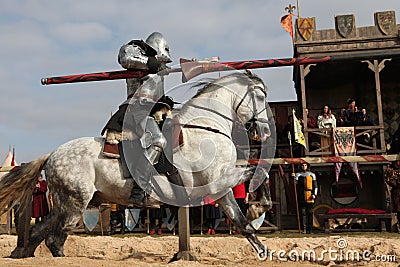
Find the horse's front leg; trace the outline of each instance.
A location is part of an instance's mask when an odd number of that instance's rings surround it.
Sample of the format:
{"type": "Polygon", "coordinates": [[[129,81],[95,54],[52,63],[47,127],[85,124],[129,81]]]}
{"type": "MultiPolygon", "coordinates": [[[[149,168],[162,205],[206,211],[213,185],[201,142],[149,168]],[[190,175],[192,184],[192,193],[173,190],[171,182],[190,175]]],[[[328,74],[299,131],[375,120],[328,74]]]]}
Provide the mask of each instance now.
{"type": "Polygon", "coordinates": [[[247,223],[247,221],[245,217],[242,213],[234,197],[232,190],[230,190],[227,194],[218,200],[217,202],[222,208],[227,217],[233,222],[242,235],[244,235],[257,252],[260,258],[264,258],[267,254],[266,248],[258,239],[255,234],[256,230],[252,226],[252,225],[247,223]]]}

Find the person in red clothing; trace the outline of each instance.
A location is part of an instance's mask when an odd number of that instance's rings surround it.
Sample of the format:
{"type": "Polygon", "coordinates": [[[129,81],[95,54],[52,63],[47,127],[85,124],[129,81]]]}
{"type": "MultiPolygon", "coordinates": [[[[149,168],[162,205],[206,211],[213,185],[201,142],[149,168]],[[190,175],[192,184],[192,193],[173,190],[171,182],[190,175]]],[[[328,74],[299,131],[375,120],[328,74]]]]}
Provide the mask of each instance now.
{"type": "Polygon", "coordinates": [[[217,219],[220,219],[220,208],[218,204],[211,197],[207,196],[204,200],[204,204],[205,204],[204,208],[205,210],[204,214],[205,218],[205,224],[208,228],[207,235],[215,235],[216,233],[215,228],[217,219]]]}
{"type": "MultiPolygon", "coordinates": [[[[248,207],[249,194],[248,191],[248,183],[241,183],[233,188],[233,193],[237,203],[238,203],[239,206],[242,213],[246,216],[247,211],[248,207]]],[[[239,231],[237,230],[236,229],[233,233],[234,235],[239,234],[239,231]]]]}
{"type": "Polygon", "coordinates": [[[48,190],[47,182],[43,179],[42,175],[40,174],[38,178],[38,180],[33,191],[32,206],[31,213],[31,217],[35,219],[35,223],[42,221],[45,216],[48,215],[49,211],[49,207],[48,206],[46,193],[48,190]]]}

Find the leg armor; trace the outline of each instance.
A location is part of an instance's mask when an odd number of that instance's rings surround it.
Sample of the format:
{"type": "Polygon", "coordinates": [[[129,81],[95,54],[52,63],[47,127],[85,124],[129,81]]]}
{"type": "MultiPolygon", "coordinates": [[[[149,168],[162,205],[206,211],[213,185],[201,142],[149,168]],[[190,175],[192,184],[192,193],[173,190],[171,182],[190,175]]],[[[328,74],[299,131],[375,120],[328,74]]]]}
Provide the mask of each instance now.
{"type": "Polygon", "coordinates": [[[142,147],[146,149],[145,154],[146,158],[150,161],[152,165],[157,164],[161,154],[166,146],[167,145],[167,141],[160,129],[158,125],[153,117],[148,116],[145,120],[142,121],[141,125],[145,124],[144,130],[144,134],[140,140],[142,147]]]}

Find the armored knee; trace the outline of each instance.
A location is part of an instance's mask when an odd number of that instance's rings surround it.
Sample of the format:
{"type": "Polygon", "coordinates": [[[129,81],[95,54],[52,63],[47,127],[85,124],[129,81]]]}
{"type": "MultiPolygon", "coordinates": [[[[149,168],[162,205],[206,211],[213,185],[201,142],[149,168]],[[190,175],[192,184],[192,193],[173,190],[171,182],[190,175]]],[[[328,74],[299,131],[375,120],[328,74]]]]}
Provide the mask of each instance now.
{"type": "Polygon", "coordinates": [[[167,146],[167,141],[160,129],[158,125],[153,117],[147,117],[146,122],[145,133],[141,140],[143,148],[146,148],[146,156],[153,165],[157,163],[163,150],[167,146]]]}

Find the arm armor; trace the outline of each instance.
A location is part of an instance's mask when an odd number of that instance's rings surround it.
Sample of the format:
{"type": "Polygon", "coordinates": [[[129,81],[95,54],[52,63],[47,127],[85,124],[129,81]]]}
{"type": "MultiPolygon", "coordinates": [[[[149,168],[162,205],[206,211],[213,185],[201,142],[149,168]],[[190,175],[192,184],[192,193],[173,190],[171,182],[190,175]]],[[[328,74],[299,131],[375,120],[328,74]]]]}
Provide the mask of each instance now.
{"type": "Polygon", "coordinates": [[[121,66],[126,69],[137,69],[148,70],[147,61],[148,63],[148,56],[145,55],[145,51],[140,47],[136,45],[132,44],[126,44],[121,47],[118,56],[118,61],[121,66]]]}

